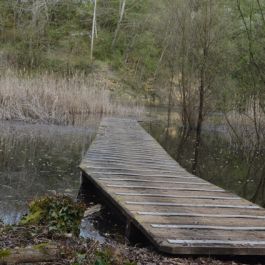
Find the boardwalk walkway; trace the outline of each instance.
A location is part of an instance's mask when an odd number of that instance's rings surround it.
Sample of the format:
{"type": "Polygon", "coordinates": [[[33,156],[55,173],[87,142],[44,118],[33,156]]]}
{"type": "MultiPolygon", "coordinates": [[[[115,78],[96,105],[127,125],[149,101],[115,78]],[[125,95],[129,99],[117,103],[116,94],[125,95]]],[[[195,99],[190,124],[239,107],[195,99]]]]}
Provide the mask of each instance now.
{"type": "Polygon", "coordinates": [[[262,208],[197,177],[189,173],[170,157],[162,147],[134,120],[111,118],[103,118],[97,136],[89,149],[80,166],[84,174],[121,213],[127,218],[128,222],[136,227],[161,251],[174,254],[215,254],[226,255],[230,254],[243,255],[265,255],[265,210],[262,208]]]}

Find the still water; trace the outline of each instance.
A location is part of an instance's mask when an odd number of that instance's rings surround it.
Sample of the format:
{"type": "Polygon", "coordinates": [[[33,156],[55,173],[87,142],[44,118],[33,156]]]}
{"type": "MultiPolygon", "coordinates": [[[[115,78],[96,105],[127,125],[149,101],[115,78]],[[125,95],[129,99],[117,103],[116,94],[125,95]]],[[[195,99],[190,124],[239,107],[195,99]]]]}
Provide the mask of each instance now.
{"type": "MultiPolygon", "coordinates": [[[[27,124],[16,122],[0,122],[0,220],[7,224],[16,223],[27,210],[27,203],[34,198],[45,194],[62,193],[76,198],[80,188],[80,172],[77,166],[95,136],[100,120],[99,116],[87,121],[86,127],[27,124]]],[[[233,147],[228,140],[226,127],[221,124],[214,125],[208,124],[204,127],[198,160],[197,175],[213,183],[261,205],[265,206],[265,171],[264,154],[260,153],[253,161],[248,161],[239,149],[233,147]]],[[[191,171],[194,155],[194,137],[192,133],[184,137],[179,123],[173,120],[169,129],[163,116],[156,115],[156,117],[149,118],[142,125],[168,152],[175,159],[187,170],[191,171]]],[[[83,233],[92,233],[95,226],[94,237],[102,239],[97,231],[102,230],[104,234],[109,233],[107,227],[113,227],[113,223],[107,225],[105,220],[111,220],[106,211],[107,216],[100,216],[101,228],[90,221],[83,224],[83,233]]]]}
{"type": "MultiPolygon", "coordinates": [[[[224,123],[212,124],[208,124],[204,126],[201,138],[201,142],[197,164],[197,168],[196,175],[227,190],[235,193],[262,206],[265,206],[265,160],[264,151],[261,151],[253,157],[248,155],[253,151],[248,149],[244,154],[240,146],[236,147],[230,139],[228,129],[224,123]]],[[[164,147],[171,156],[190,172],[192,172],[192,166],[194,162],[194,156],[195,136],[192,132],[188,135],[184,135],[179,121],[173,121],[168,129],[167,126],[166,117],[160,117],[150,121],[142,123],[143,127],[164,147]]]]}
{"type": "Polygon", "coordinates": [[[41,125],[16,122],[0,122],[0,220],[8,225],[17,222],[26,211],[27,207],[27,203],[35,197],[46,194],[59,193],[69,195],[76,198],[80,185],[80,173],[78,166],[81,159],[95,135],[100,119],[96,118],[90,120],[85,128],[81,128],[69,126],[41,125]]]}

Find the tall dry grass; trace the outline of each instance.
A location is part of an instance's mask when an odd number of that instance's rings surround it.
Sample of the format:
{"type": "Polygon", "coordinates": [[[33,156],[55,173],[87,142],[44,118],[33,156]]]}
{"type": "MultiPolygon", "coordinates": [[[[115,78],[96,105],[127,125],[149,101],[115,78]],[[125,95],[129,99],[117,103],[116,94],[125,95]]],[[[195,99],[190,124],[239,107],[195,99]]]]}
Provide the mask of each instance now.
{"type": "Polygon", "coordinates": [[[262,108],[259,107],[259,104],[255,104],[255,110],[254,112],[253,102],[251,102],[248,108],[243,113],[239,113],[236,111],[231,111],[225,115],[226,124],[230,135],[230,139],[231,143],[239,145],[241,149],[251,150],[255,149],[257,150],[264,149],[265,137],[265,114],[262,108]]]}
{"type": "Polygon", "coordinates": [[[0,80],[0,119],[5,120],[9,120],[38,121],[59,124],[71,124],[75,123],[75,119],[84,120],[91,114],[102,114],[135,115],[139,116],[143,111],[143,107],[134,104],[118,102],[114,102],[111,98],[112,83],[108,79],[104,79],[101,75],[95,74],[87,76],[81,74],[77,74],[71,77],[59,77],[54,74],[41,74],[30,76],[9,70],[1,73],[0,80]]]}

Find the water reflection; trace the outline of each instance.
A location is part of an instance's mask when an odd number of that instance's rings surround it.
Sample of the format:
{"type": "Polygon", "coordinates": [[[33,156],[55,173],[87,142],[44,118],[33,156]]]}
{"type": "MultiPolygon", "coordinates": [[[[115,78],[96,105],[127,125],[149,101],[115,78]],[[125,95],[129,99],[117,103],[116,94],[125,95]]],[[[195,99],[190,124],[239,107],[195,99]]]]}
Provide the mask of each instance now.
{"type": "Polygon", "coordinates": [[[33,125],[16,122],[1,122],[0,127],[0,219],[5,223],[11,224],[17,222],[26,210],[26,204],[34,197],[49,193],[63,193],[75,197],[77,196],[80,184],[78,165],[82,156],[87,149],[95,134],[99,122],[99,118],[95,118],[90,120],[87,128],[80,128],[68,126],[33,125]]]}
{"type": "Polygon", "coordinates": [[[173,123],[171,127],[167,129],[167,124],[162,120],[152,120],[154,121],[143,123],[144,128],[165,148],[170,155],[174,158],[185,168],[191,173],[195,163],[197,175],[225,189],[236,193],[245,198],[261,205],[265,207],[265,178],[264,153],[261,152],[252,159],[247,159],[239,149],[234,148],[223,125],[209,126],[203,128],[198,156],[195,156],[194,150],[195,142],[195,136],[193,132],[188,133],[184,133],[177,122],[173,123]],[[198,161],[193,161],[195,157],[198,161]]]}

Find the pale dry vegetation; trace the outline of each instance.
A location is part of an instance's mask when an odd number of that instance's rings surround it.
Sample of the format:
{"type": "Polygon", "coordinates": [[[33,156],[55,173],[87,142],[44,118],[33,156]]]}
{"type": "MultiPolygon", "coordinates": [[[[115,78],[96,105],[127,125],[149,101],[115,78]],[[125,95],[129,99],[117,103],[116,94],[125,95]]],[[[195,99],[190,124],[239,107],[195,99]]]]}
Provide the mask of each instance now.
{"type": "Polygon", "coordinates": [[[263,110],[260,106],[261,105],[251,102],[248,107],[245,111],[240,113],[237,111],[231,111],[225,114],[226,123],[229,131],[230,139],[231,144],[238,146],[242,149],[249,150],[253,150],[260,151],[260,149],[263,149],[263,145],[265,141],[265,114],[263,110]]]}
{"type": "Polygon", "coordinates": [[[59,77],[53,74],[39,74],[31,76],[9,70],[1,74],[0,79],[0,119],[5,120],[20,120],[32,122],[33,121],[46,122],[58,124],[75,124],[75,119],[82,120],[86,120],[90,114],[139,115],[143,112],[144,108],[132,103],[123,103],[112,100],[111,90],[113,90],[112,82],[103,78],[98,74],[93,74],[86,76],[81,74],[77,74],[70,77],[59,77]]]}

